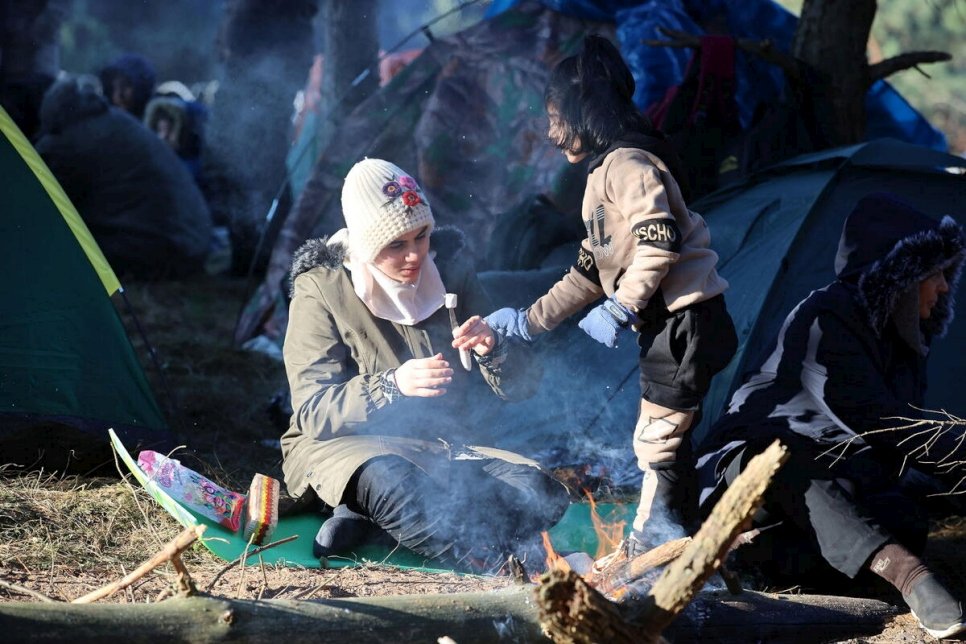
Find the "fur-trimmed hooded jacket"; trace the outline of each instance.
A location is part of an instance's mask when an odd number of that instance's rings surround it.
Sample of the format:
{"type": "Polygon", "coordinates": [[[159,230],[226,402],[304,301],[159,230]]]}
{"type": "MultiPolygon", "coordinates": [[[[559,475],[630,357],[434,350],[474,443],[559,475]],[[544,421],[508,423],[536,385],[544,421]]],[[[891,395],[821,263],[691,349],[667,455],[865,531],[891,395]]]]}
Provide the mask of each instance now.
{"type": "MultiPolygon", "coordinates": [[[[812,293],[789,314],[779,332],[775,348],[761,367],[733,396],[727,413],[714,425],[699,450],[699,473],[706,494],[718,484],[727,454],[753,439],[768,441],[792,435],[813,441],[823,448],[850,447],[843,452],[868,451],[898,467],[909,453],[916,459],[927,436],[911,437],[911,431],[873,431],[902,424],[894,418],[923,418],[928,348],[934,338],[943,336],[953,316],[953,296],[960,274],[966,242],[961,226],[948,216],[937,221],[884,194],[865,196],[845,221],[835,265],[838,280],[812,293]],[[938,269],[944,272],[950,290],[940,296],[929,318],[918,319],[918,284],[938,269]]],[[[935,474],[938,454],[958,449],[966,459],[966,445],[957,445],[950,435],[916,465],[935,474]]]]}
{"type": "MultiPolygon", "coordinates": [[[[290,427],[281,439],[285,481],[291,496],[300,497],[311,487],[327,505],[338,506],[350,477],[369,459],[390,454],[403,456],[429,473],[440,475],[451,457],[451,448],[490,443],[484,418],[473,412],[489,393],[506,399],[530,396],[539,379],[531,372],[526,348],[513,343],[500,367],[487,368],[477,363],[469,373],[461,367],[458,352],[451,347],[452,335],[448,311],[442,307],[424,321],[408,327],[375,317],[355,293],[348,269],[343,264],[347,250],[344,244],[318,239],[307,242],[295,253],[292,270],[292,298],[283,354],[294,407],[290,427]],[[453,379],[445,395],[436,398],[402,397],[389,404],[380,385],[380,375],[412,358],[426,358],[441,352],[453,368],[453,379]]],[[[472,315],[487,315],[493,308],[463,251],[463,234],[454,228],[437,228],[430,237],[435,262],[447,291],[458,294],[456,316],[460,323],[472,315]]],[[[476,452],[518,463],[536,464],[515,453],[476,447],[476,452]]]]}

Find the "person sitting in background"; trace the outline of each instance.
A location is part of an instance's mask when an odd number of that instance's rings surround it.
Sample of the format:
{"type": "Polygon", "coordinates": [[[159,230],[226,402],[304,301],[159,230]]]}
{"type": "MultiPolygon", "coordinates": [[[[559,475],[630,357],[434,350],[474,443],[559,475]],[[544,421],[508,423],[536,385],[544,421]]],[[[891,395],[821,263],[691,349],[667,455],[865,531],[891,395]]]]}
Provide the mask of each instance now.
{"type": "Polygon", "coordinates": [[[100,70],[98,74],[100,78],[104,94],[112,105],[130,114],[139,121],[143,119],[146,105],[155,91],[156,73],[152,64],[145,58],[137,54],[128,53],[122,55],[100,70]]]}
{"type": "Polygon", "coordinates": [[[210,215],[201,192],[173,151],[140,123],[113,107],[90,84],[68,77],[54,84],[44,97],[41,109],[41,135],[35,147],[65,190],[112,266],[119,274],[148,279],[185,277],[201,270],[208,252],[212,231],[210,215]]]}
{"type": "Polygon", "coordinates": [[[960,605],[921,558],[929,530],[924,495],[907,485],[909,465],[943,483],[948,492],[960,487],[966,453],[964,429],[929,425],[929,414],[923,411],[927,360],[934,339],[943,336],[953,316],[953,296],[966,253],[964,230],[950,216],[937,221],[887,193],[862,197],[846,220],[835,260],[836,281],[806,297],[786,318],[770,356],[733,396],[726,414],[715,423],[697,451],[702,508],[707,513],[750,460],[778,438],[789,450],[790,458],[778,472],[754,521],[756,527],[770,526],[748,548],[773,571],[798,584],[820,576],[840,590],[844,581],[870,570],[896,588],[927,632],[938,639],[966,632],[966,618],[960,605]]]}
{"type": "Polygon", "coordinates": [[[201,159],[204,142],[204,129],[208,114],[204,104],[196,100],[188,88],[178,81],[168,81],[158,86],[156,95],[150,99],[145,109],[144,124],[173,149],[188,169],[194,179],[204,191],[204,186],[201,175],[201,159]]]}
{"type": "Polygon", "coordinates": [[[514,553],[532,569],[545,561],[539,534],[559,520],[569,503],[568,490],[531,460],[512,452],[480,446],[492,437],[485,418],[473,414],[474,401],[490,394],[506,399],[530,396],[536,386],[525,347],[496,333],[476,313],[490,310],[490,303],[463,252],[463,234],[454,229],[435,229],[432,209],[414,178],[386,160],[366,159],[354,165],[346,177],[341,197],[346,227],[327,239],[311,240],[296,252],[292,268],[292,301],[283,352],[294,412],[281,441],[285,482],[291,496],[315,495],[335,511],[316,537],[315,555],[327,556],[355,545],[366,533],[381,529],[402,545],[423,556],[463,570],[493,571],[514,553]],[[456,317],[463,322],[454,330],[443,301],[447,291],[457,295],[456,317]],[[473,357],[468,370],[460,366],[460,349],[473,357]]]}

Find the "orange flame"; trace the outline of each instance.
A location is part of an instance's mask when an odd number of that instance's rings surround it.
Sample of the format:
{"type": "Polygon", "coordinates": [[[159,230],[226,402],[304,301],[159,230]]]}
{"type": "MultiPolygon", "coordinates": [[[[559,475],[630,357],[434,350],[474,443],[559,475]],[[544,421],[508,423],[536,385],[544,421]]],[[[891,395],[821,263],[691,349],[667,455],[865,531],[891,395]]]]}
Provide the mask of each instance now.
{"type": "Polygon", "coordinates": [[[598,559],[616,550],[623,538],[626,520],[605,521],[600,515],[597,509],[596,503],[589,491],[585,489],[584,492],[588,499],[590,504],[590,512],[591,518],[598,541],[597,551],[594,559],[598,559]]]}
{"type": "Polygon", "coordinates": [[[557,554],[553,548],[549,534],[547,531],[542,531],[541,534],[544,546],[547,553],[546,566],[548,570],[558,569],[563,571],[570,570],[570,566],[566,559],[557,554]]]}

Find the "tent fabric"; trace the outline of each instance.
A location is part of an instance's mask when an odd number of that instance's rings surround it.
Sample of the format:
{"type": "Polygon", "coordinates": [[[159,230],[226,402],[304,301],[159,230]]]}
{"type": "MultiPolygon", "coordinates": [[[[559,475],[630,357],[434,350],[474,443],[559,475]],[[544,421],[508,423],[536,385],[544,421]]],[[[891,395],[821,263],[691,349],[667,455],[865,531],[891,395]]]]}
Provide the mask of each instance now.
{"type": "MultiPolygon", "coordinates": [[[[893,140],[882,139],[858,145],[800,156],[758,174],[734,187],[713,193],[691,205],[708,220],[719,258],[719,270],[732,284],[725,297],[739,332],[740,344],[736,358],[716,380],[706,400],[707,418],[716,419],[745,375],[761,365],[784,318],[809,292],[834,280],[834,258],[844,219],[862,195],[887,190],[932,216],[950,215],[966,224],[966,182],[961,174],[946,172],[943,168],[966,168],[966,159],[893,140]]],[[[958,352],[939,350],[930,359],[929,387],[926,400],[929,408],[953,411],[962,406],[957,386],[966,376],[966,365],[958,357],[958,352]]],[[[937,347],[961,347],[966,339],[966,324],[962,315],[953,323],[948,337],[937,341],[937,347]]],[[[700,435],[707,422],[697,429],[700,435]]]]}
{"type": "Polygon", "coordinates": [[[86,225],[56,179],[25,136],[16,125],[6,111],[0,107],[0,130],[14,149],[28,166],[49,196],[78,241],[108,294],[112,295],[120,289],[120,283],[108,262],[94,240],[86,225]]]}
{"type": "Polygon", "coordinates": [[[280,344],[286,322],[285,281],[294,250],[307,238],[330,234],[342,226],[340,197],[343,178],[355,162],[365,157],[388,158],[417,177],[425,191],[438,225],[456,225],[467,235],[469,249],[480,268],[490,266],[484,251],[501,214],[519,208],[538,194],[559,195],[566,192],[573,176],[566,161],[546,137],[543,93],[551,68],[563,57],[576,52],[586,32],[613,33],[608,25],[582,21],[549,11],[534,2],[449,37],[435,40],[382,90],[368,98],[342,122],[318,160],[305,187],[280,231],[263,281],[239,319],[235,339],[239,345],[260,334],[280,344]]]}
{"type": "Polygon", "coordinates": [[[99,458],[109,455],[104,429],[112,426],[130,442],[156,442],[169,439],[167,427],[109,294],[119,289],[117,279],[84,225],[45,165],[4,110],[0,109],[0,201],[4,209],[0,231],[5,247],[0,257],[0,279],[4,284],[4,311],[0,319],[0,445],[6,462],[34,464],[39,452],[47,451],[50,464],[59,467],[65,464],[54,460],[70,453],[80,468],[86,455],[99,458]]]}
{"type": "MultiPolygon", "coordinates": [[[[642,39],[666,39],[658,30],[660,26],[701,35],[710,33],[705,27],[724,18],[729,34],[737,38],[768,39],[781,50],[789,52],[798,18],[771,0],[538,0],[546,7],[577,18],[614,22],[622,52],[636,80],[635,103],[643,110],[661,99],[668,88],[682,82],[690,53],[685,50],[667,47],[651,47],[639,45],[642,39]]],[[[877,81],[866,96],[867,140],[890,137],[943,151],[948,149],[944,135],[932,126],[885,81],[877,81]]],[[[784,80],[780,69],[740,52],[738,59],[736,95],[743,127],[750,127],[758,103],[774,101],[782,91],[784,80]]],[[[495,0],[486,14],[490,19],[519,5],[521,0],[495,0]]]]}

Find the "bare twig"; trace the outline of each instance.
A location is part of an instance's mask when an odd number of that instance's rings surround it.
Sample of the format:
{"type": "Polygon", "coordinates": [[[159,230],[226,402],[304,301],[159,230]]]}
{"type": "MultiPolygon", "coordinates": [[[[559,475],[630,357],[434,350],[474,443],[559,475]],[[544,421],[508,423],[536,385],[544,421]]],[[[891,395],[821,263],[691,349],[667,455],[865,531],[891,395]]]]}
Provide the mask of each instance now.
{"type": "MultiPolygon", "coordinates": [[[[832,466],[845,457],[850,447],[856,442],[880,435],[901,432],[907,434],[895,443],[896,447],[907,447],[908,451],[903,457],[902,472],[906,469],[910,460],[934,465],[949,472],[966,464],[962,458],[955,458],[963,453],[962,449],[966,441],[966,434],[963,430],[966,425],[966,420],[958,417],[944,410],[925,410],[912,406],[915,410],[936,415],[940,418],[922,418],[890,417],[882,418],[883,422],[894,421],[905,424],[893,424],[889,426],[856,434],[823,451],[819,456],[834,456],[832,466]],[[931,457],[930,453],[937,445],[940,439],[951,432],[958,432],[947,453],[931,457]]],[[[957,489],[965,480],[961,479],[953,489],[957,489]]]]}
{"type": "Polygon", "coordinates": [[[171,562],[177,574],[177,587],[179,596],[185,597],[196,594],[197,590],[195,585],[188,571],[180,557],[180,554],[176,554],[171,558],[171,562]]]}
{"type": "MultiPolygon", "coordinates": [[[[952,57],[949,53],[937,51],[919,51],[904,53],[884,60],[869,66],[869,85],[894,73],[914,67],[918,70],[919,64],[949,61],[952,57]]],[[[920,73],[926,74],[920,70],[920,73]]]]}
{"type": "Polygon", "coordinates": [[[117,591],[125,588],[158,566],[178,555],[203,534],[206,526],[200,525],[186,529],[171,541],[159,552],[132,572],[126,575],[120,580],[73,600],[72,603],[83,604],[90,603],[108,596],[117,591]]]}
{"type": "Polygon", "coordinates": [[[43,602],[51,602],[55,603],[58,601],[46,595],[30,589],[0,579],[0,587],[17,593],[31,596],[43,602]]]}
{"type": "MultiPolygon", "coordinates": [[[[801,80],[801,62],[796,58],[779,50],[770,39],[759,40],[742,38],[736,38],[735,45],[740,49],[782,69],[789,81],[795,83],[801,80]]],[[[659,26],[660,31],[672,39],[667,41],[648,39],[641,40],[642,44],[651,46],[681,48],[700,49],[702,36],[659,26]]]]}
{"type": "Polygon", "coordinates": [[[254,555],[261,553],[269,549],[294,540],[298,538],[298,535],[293,535],[254,549],[250,552],[246,551],[243,555],[225,565],[214,577],[205,588],[205,592],[209,592],[221,577],[231,569],[239,564],[248,557],[254,555]]]}

